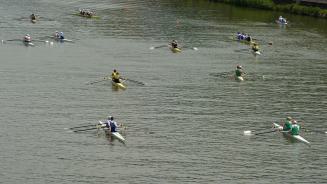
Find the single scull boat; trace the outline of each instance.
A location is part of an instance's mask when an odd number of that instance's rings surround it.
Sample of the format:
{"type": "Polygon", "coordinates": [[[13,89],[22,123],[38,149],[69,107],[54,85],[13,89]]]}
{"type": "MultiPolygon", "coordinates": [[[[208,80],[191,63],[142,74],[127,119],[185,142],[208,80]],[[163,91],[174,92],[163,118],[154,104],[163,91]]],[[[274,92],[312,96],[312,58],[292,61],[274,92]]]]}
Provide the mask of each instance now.
{"type": "Polygon", "coordinates": [[[115,138],[119,140],[120,141],[125,142],[125,138],[118,132],[112,132],[109,130],[111,129],[106,127],[106,123],[105,123],[101,121],[99,121],[100,127],[104,130],[106,134],[111,135],[115,138]]]}

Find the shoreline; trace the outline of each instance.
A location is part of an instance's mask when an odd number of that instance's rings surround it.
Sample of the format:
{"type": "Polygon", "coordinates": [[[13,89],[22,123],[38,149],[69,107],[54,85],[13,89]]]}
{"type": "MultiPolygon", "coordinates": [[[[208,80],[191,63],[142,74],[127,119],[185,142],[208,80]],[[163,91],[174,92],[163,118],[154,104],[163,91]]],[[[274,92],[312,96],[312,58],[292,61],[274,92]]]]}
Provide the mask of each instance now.
{"type": "Polygon", "coordinates": [[[316,17],[323,18],[327,18],[327,9],[323,9],[319,7],[315,6],[300,5],[299,3],[286,3],[288,4],[282,3],[284,4],[275,3],[274,0],[210,0],[208,1],[218,2],[240,6],[244,7],[261,9],[268,10],[277,11],[294,14],[301,15],[316,17]]]}

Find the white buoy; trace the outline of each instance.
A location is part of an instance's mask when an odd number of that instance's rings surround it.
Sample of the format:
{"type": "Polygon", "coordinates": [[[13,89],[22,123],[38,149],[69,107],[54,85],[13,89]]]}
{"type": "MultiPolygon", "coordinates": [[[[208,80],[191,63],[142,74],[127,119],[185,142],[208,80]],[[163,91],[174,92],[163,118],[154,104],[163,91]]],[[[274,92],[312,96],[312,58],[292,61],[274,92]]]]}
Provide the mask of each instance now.
{"type": "Polygon", "coordinates": [[[50,45],[53,45],[55,43],[51,42],[50,41],[50,45]]]}

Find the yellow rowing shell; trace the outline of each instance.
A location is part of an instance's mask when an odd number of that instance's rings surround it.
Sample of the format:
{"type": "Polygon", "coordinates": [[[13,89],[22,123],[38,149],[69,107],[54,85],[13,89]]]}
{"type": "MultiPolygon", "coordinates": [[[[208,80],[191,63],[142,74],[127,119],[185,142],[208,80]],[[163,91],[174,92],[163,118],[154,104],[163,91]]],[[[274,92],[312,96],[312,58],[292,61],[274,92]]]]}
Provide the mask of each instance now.
{"type": "Polygon", "coordinates": [[[177,53],[183,51],[179,48],[174,48],[172,47],[170,48],[173,53],[177,53]]]}
{"type": "Polygon", "coordinates": [[[125,91],[126,87],[122,82],[117,83],[113,81],[112,82],[112,86],[117,88],[124,89],[125,91]]]}

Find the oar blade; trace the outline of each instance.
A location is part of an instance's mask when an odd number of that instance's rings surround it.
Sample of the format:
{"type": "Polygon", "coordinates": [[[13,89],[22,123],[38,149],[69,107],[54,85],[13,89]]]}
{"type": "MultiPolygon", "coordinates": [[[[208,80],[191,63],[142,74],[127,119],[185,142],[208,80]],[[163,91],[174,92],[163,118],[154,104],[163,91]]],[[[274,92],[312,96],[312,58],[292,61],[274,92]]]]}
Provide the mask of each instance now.
{"type": "Polygon", "coordinates": [[[247,130],[243,132],[243,134],[249,136],[253,135],[252,132],[253,131],[247,130]]]}

